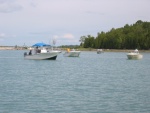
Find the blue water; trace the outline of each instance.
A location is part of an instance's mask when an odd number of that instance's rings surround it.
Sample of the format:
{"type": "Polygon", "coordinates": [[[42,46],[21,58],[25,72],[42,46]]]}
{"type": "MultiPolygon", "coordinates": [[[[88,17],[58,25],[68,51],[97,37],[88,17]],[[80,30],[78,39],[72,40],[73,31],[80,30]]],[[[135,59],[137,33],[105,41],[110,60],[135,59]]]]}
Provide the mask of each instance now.
{"type": "Polygon", "coordinates": [[[106,52],[102,54],[98,54],[95,52],[81,52],[80,57],[76,58],[64,57],[62,53],[58,56],[56,60],[24,60],[23,55],[24,51],[19,50],[17,51],[1,50],[0,53],[0,113],[150,113],[150,53],[141,53],[145,56],[140,60],[127,60],[126,53],[122,52],[114,53],[116,52],[106,52]]]}

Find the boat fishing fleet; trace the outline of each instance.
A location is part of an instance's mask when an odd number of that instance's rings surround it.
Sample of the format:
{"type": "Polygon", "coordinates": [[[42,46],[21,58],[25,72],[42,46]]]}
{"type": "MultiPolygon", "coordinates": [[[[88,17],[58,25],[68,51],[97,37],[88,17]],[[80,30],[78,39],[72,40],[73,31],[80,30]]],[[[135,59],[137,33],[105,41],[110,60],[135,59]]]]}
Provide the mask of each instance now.
{"type": "MultiPolygon", "coordinates": [[[[49,44],[41,43],[37,43],[33,45],[32,45],[31,49],[30,47],[28,54],[27,52],[24,52],[24,58],[26,59],[41,60],[56,60],[56,59],[59,53],[60,55],[61,51],[57,50],[54,50],[53,47],[52,48],[49,44]]],[[[64,54],[65,57],[79,57],[80,53],[80,51],[76,51],[75,49],[70,50],[69,47],[66,52],[64,54]]]]}
{"type": "MultiPolygon", "coordinates": [[[[52,46],[48,44],[42,43],[37,43],[33,45],[31,45],[33,46],[29,48],[29,52],[24,52],[24,59],[39,60],[56,60],[57,56],[62,52],[59,50],[54,50],[52,46]]],[[[138,49],[135,49],[134,51],[127,53],[127,58],[130,60],[138,60],[143,58],[143,55],[139,53],[138,49]]],[[[64,52],[63,56],[66,57],[79,57],[81,52],[81,51],[73,49],[67,48],[68,49],[64,52]]],[[[97,54],[99,54],[104,53],[103,49],[97,49],[97,54]]]]}

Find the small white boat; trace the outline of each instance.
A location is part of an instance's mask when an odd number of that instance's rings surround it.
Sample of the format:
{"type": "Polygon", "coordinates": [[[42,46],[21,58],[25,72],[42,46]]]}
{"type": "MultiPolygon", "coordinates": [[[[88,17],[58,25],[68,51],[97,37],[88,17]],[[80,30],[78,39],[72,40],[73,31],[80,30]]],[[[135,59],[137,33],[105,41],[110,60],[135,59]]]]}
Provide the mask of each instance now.
{"type": "Polygon", "coordinates": [[[47,46],[41,46],[42,45],[40,42],[40,44],[38,43],[37,45],[39,44],[40,46],[35,46],[37,47],[33,49],[30,49],[29,53],[25,52],[24,54],[24,58],[26,59],[41,60],[56,60],[58,54],[62,52],[61,51],[57,51],[52,49],[48,49],[47,46]],[[38,48],[39,47],[41,48],[38,48]]]}
{"type": "Polygon", "coordinates": [[[76,51],[75,49],[69,50],[71,49],[67,49],[67,50],[64,54],[64,56],[69,57],[79,57],[80,53],[80,51],[76,51]]]}
{"type": "Polygon", "coordinates": [[[97,49],[97,54],[103,53],[103,50],[101,49],[97,49]]]}
{"type": "Polygon", "coordinates": [[[133,52],[127,53],[128,60],[129,59],[135,59],[136,60],[144,58],[143,57],[143,55],[139,53],[139,52],[136,48],[133,52]]]}

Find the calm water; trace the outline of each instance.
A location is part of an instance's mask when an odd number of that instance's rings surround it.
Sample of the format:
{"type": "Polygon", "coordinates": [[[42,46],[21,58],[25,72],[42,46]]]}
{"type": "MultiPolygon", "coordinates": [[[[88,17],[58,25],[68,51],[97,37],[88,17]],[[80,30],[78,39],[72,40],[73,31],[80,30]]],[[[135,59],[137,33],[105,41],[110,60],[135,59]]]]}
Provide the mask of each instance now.
{"type": "Polygon", "coordinates": [[[126,53],[122,52],[118,53],[111,52],[100,54],[96,54],[96,52],[82,52],[79,58],[63,57],[62,53],[56,58],[58,59],[54,61],[44,60],[24,60],[23,55],[24,51],[12,51],[7,50],[3,51],[0,51],[0,113],[150,113],[150,53],[142,53],[144,56],[142,60],[127,60],[126,53]]]}

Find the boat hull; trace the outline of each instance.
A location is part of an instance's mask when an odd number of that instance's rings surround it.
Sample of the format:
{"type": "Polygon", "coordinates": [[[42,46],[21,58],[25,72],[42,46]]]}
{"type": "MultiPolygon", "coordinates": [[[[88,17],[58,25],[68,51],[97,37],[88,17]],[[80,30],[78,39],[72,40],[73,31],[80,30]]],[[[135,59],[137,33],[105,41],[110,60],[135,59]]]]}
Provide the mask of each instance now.
{"type": "Polygon", "coordinates": [[[98,49],[97,52],[97,54],[99,54],[103,53],[103,50],[102,49],[98,49]]]}
{"type": "Polygon", "coordinates": [[[69,57],[79,57],[80,53],[80,51],[69,51],[71,52],[66,52],[65,51],[64,56],[69,57]]]}
{"type": "Polygon", "coordinates": [[[99,54],[103,53],[103,51],[97,51],[97,54],[99,54]]]}
{"type": "Polygon", "coordinates": [[[135,59],[136,60],[144,58],[142,57],[144,56],[138,53],[128,53],[127,55],[128,59],[135,59]]]}
{"type": "Polygon", "coordinates": [[[57,56],[59,53],[60,52],[49,52],[47,53],[39,53],[32,55],[25,55],[24,58],[27,59],[40,60],[56,60],[57,56]]]}

